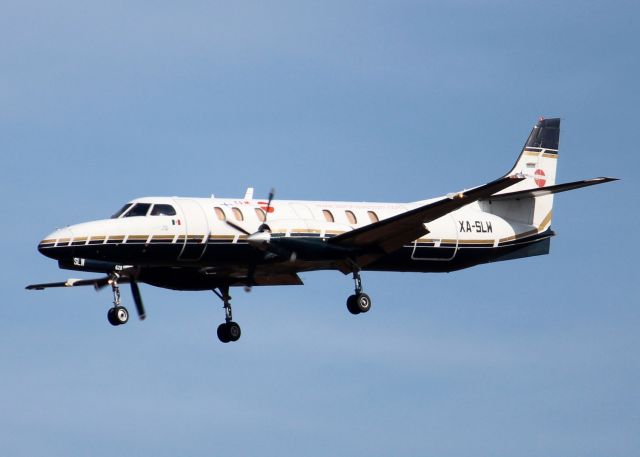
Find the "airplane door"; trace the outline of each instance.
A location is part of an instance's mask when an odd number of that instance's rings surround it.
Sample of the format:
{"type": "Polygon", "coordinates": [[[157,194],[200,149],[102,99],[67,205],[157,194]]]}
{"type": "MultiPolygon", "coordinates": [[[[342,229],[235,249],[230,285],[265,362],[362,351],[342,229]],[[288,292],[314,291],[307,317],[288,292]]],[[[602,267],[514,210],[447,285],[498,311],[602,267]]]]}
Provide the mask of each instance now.
{"type": "Polygon", "coordinates": [[[411,256],[412,260],[448,261],[454,258],[458,249],[458,232],[453,215],[448,215],[427,225],[432,232],[424,236],[431,241],[427,242],[418,240],[414,241],[414,248],[411,256]]]}
{"type": "Polygon", "coordinates": [[[186,261],[197,261],[202,257],[207,247],[210,232],[209,229],[208,219],[205,211],[198,201],[189,199],[177,199],[176,202],[182,211],[184,231],[178,241],[183,243],[183,247],[178,259],[186,261]]]}

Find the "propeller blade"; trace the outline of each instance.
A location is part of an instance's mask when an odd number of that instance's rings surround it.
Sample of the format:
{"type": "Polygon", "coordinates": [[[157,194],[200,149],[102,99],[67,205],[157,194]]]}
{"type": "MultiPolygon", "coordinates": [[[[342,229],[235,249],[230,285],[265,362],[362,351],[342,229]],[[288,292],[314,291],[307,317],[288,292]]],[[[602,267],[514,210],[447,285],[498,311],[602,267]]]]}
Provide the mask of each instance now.
{"type": "Polygon", "coordinates": [[[248,236],[252,234],[242,227],[230,221],[226,220],[225,219],[226,224],[230,226],[236,230],[248,236]]]}
{"type": "Polygon", "coordinates": [[[131,280],[130,285],[132,294],[138,315],[140,320],[145,320],[146,315],[142,299],[140,292],[139,287],[136,281],[131,280]]]}
{"type": "Polygon", "coordinates": [[[269,214],[271,210],[271,205],[275,195],[275,190],[273,187],[270,191],[268,198],[268,202],[265,213],[265,224],[268,219],[269,214]]]}

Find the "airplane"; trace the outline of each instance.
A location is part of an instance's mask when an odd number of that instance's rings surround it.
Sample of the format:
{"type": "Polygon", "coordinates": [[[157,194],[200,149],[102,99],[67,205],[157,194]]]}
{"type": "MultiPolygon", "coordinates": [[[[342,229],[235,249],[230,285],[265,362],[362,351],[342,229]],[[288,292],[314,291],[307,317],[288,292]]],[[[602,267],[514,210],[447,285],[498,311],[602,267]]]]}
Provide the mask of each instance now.
{"type": "Polygon", "coordinates": [[[302,285],[299,273],[320,270],[336,270],[353,276],[355,287],[346,304],[349,312],[355,315],[369,311],[373,301],[364,291],[361,276],[362,271],[426,272],[450,272],[486,263],[549,254],[554,194],[616,180],[604,177],[559,184],[555,184],[560,130],[560,118],[540,118],[531,131],[514,166],[507,174],[487,184],[435,198],[407,203],[274,200],[273,190],[265,200],[255,199],[250,187],[242,198],[214,198],[148,197],[132,199],[109,219],[86,222],[55,230],[39,243],[38,252],[57,261],[62,269],[106,274],[96,279],[71,279],[61,282],[28,285],[25,289],[38,290],[54,287],[94,286],[98,290],[111,285],[114,300],[107,316],[111,325],[118,326],[129,322],[129,312],[121,303],[119,284],[129,283],[139,319],[143,320],[146,315],[138,283],[176,290],[211,290],[222,300],[226,320],[217,329],[218,338],[224,343],[237,341],[242,333],[240,327],[233,319],[229,288],[237,286],[302,285]]]}

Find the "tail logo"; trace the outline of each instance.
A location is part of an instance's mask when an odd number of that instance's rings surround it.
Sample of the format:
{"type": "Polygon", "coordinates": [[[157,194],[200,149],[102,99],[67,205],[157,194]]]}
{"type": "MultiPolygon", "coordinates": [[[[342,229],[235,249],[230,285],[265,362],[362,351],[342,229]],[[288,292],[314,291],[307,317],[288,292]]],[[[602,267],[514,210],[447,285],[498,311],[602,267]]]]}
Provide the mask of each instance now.
{"type": "Polygon", "coordinates": [[[546,183],[546,179],[544,171],[541,169],[536,169],[534,178],[535,182],[538,187],[543,187],[546,183]]]}

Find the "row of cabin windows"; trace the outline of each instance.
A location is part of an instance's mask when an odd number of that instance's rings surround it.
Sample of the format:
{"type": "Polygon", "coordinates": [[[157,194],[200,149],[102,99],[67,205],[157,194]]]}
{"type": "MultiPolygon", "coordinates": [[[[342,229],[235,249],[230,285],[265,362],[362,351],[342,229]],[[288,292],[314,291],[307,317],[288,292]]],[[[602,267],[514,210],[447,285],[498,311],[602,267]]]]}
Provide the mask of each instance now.
{"type": "MultiPolygon", "coordinates": [[[[115,214],[112,218],[124,217],[147,216],[145,215],[156,216],[175,216],[176,212],[173,206],[166,204],[135,203],[137,204],[128,204],[115,214]]],[[[345,214],[349,224],[357,225],[357,218],[353,211],[345,210],[345,214]]],[[[231,210],[235,219],[240,222],[244,221],[244,215],[239,208],[233,207],[231,210]]],[[[326,221],[331,223],[335,222],[335,218],[333,214],[330,210],[324,209],[322,212],[326,221]]],[[[214,208],[217,218],[221,221],[226,221],[226,215],[223,209],[219,207],[214,208]]],[[[259,208],[253,208],[257,217],[261,222],[265,222],[266,218],[265,212],[259,208]]],[[[373,211],[367,211],[367,214],[372,224],[379,221],[377,214],[373,211]]]]}
{"type": "MultiPolygon", "coordinates": [[[[244,221],[244,215],[240,209],[234,206],[231,210],[234,216],[237,221],[244,221]]],[[[221,221],[225,221],[227,217],[223,209],[219,207],[215,207],[214,210],[218,219],[221,221]]],[[[263,210],[259,208],[254,208],[255,212],[258,219],[263,222],[267,219],[263,210]]]]}
{"type": "MultiPolygon", "coordinates": [[[[350,224],[354,225],[358,224],[356,215],[351,210],[345,210],[345,214],[349,223],[350,224]]],[[[240,209],[234,206],[231,210],[236,220],[241,222],[244,221],[244,215],[240,209]]],[[[225,221],[227,217],[224,211],[221,207],[215,207],[214,210],[218,219],[221,221],[225,221]]],[[[336,222],[333,214],[330,210],[324,209],[322,212],[327,222],[336,222]]],[[[254,208],[257,217],[261,222],[265,222],[266,218],[265,212],[259,208],[254,208]]],[[[371,223],[374,223],[379,221],[377,214],[373,211],[366,211],[371,223]]]]}
{"type": "MultiPolygon", "coordinates": [[[[357,217],[353,212],[349,210],[345,210],[345,214],[349,223],[353,225],[357,224],[357,217]]],[[[329,210],[325,209],[322,211],[326,221],[329,222],[336,222],[333,213],[329,210]]],[[[379,221],[377,214],[373,211],[366,211],[371,223],[374,223],[379,221]]]]}

